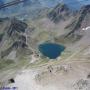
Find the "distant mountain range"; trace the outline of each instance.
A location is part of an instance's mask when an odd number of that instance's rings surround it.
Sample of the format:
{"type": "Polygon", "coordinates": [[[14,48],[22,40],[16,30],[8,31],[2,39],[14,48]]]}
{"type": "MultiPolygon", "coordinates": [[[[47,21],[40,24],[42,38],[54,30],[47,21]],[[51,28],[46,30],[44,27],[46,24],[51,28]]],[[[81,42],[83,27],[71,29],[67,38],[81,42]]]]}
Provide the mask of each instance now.
{"type": "MultiPolygon", "coordinates": [[[[79,6],[81,4],[86,5],[84,4],[89,4],[90,2],[90,0],[25,0],[24,4],[29,5],[37,3],[40,3],[42,6],[47,7],[53,7],[59,3],[62,2],[73,7],[74,6],[79,6]]],[[[5,3],[10,2],[15,0],[0,0],[0,3],[5,3]]]]}
{"type": "MultiPolygon", "coordinates": [[[[4,9],[0,10],[0,11],[2,15],[7,14],[5,15],[12,14],[16,13],[14,14],[19,13],[20,13],[28,11],[32,11],[35,10],[33,11],[37,10],[36,11],[40,9],[49,8],[53,8],[54,7],[59,3],[66,3],[64,4],[69,5],[67,6],[74,10],[74,9],[77,10],[75,9],[80,9],[81,6],[85,4],[89,4],[90,2],[89,0],[81,0],[83,1],[79,0],[25,0],[25,2],[14,6],[8,7],[4,9]]],[[[0,0],[0,5],[8,2],[15,1],[13,0],[0,0]]]]}

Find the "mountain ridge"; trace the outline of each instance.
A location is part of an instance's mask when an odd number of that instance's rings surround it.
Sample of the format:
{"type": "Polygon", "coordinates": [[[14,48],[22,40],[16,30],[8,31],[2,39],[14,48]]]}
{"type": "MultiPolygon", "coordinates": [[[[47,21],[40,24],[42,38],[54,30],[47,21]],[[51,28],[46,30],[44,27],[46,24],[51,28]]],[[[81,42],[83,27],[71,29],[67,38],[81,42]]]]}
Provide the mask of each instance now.
{"type": "Polygon", "coordinates": [[[58,23],[58,22],[63,20],[64,22],[66,20],[71,16],[72,12],[68,6],[65,4],[61,3],[59,4],[53,9],[52,10],[48,15],[49,19],[54,22],[57,23],[58,23]]]}
{"type": "Polygon", "coordinates": [[[1,32],[0,30],[1,36],[0,34],[1,39],[0,37],[1,41],[0,39],[0,45],[1,47],[0,48],[3,48],[0,50],[1,56],[0,54],[1,58],[2,58],[9,55],[11,51],[16,50],[16,52],[19,48],[22,52],[24,48],[25,49],[28,49],[29,50],[28,46],[26,42],[27,39],[25,35],[24,34],[26,30],[27,26],[27,24],[21,21],[16,19],[17,18],[10,18],[12,19],[9,18],[7,19],[3,21],[2,20],[2,24],[4,24],[5,26],[6,21],[8,21],[8,25],[9,25],[7,28],[7,24],[6,26],[3,30],[3,27],[1,32]]]}
{"type": "Polygon", "coordinates": [[[73,34],[76,30],[77,32],[79,28],[80,29],[82,30],[82,28],[88,27],[90,24],[90,18],[89,20],[90,12],[90,5],[86,5],[82,7],[76,16],[73,21],[74,23],[74,25],[71,24],[70,27],[73,27],[71,32],[66,36],[70,36],[68,35],[73,34]],[[77,20],[76,21],[76,19],[77,19],[77,20]],[[88,23],[87,24],[87,22],[88,22],[88,23]]]}

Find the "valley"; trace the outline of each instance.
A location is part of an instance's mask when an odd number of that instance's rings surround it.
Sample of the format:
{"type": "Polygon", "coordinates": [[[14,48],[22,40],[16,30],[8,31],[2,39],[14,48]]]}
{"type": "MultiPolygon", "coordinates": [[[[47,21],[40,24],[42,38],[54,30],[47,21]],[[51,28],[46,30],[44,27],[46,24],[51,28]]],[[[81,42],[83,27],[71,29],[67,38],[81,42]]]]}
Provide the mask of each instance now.
{"type": "MultiPolygon", "coordinates": [[[[63,3],[58,4],[56,3],[60,0],[56,0],[55,7],[46,7],[42,9],[38,0],[38,2],[33,2],[33,5],[35,5],[40,6],[38,9],[34,8],[34,12],[33,10],[33,6],[27,9],[30,6],[27,6],[26,10],[28,13],[22,14],[20,11],[20,14],[16,13],[10,14],[10,16],[0,18],[0,90],[3,90],[5,87],[13,89],[13,87],[16,87],[16,90],[89,90],[90,88],[90,26],[90,5],[82,5],[78,11],[72,11],[68,5],[63,3]],[[46,52],[45,54],[41,54],[44,52],[39,50],[39,46],[44,44],[50,44],[59,45],[60,47],[54,47],[50,46],[47,48],[45,48],[46,52]],[[60,53],[58,53],[58,55],[53,58],[49,58],[48,54],[52,54],[53,56],[55,55],[55,51],[60,53]],[[58,49],[62,49],[61,46],[65,46],[61,53],[58,49]],[[29,13],[31,12],[30,9],[34,13],[29,13]]],[[[44,1],[43,5],[48,5],[49,3],[47,0],[48,4],[44,1]]]]}

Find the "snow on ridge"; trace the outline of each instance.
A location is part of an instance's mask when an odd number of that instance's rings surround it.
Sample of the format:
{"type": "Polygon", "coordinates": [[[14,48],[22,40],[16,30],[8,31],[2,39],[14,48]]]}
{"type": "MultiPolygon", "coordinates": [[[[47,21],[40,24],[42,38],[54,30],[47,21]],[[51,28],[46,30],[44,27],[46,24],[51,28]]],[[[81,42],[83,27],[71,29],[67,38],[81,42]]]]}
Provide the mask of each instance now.
{"type": "Polygon", "coordinates": [[[90,26],[89,26],[85,28],[82,28],[83,31],[90,29],[90,26]]]}

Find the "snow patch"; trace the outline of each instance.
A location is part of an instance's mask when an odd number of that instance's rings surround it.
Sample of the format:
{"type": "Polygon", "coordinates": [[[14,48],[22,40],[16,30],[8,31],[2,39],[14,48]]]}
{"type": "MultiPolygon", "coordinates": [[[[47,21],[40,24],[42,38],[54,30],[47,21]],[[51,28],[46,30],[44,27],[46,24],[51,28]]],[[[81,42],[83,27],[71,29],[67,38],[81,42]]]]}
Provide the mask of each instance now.
{"type": "Polygon", "coordinates": [[[82,28],[83,31],[90,29],[90,26],[89,26],[85,28],[82,28]]]}

